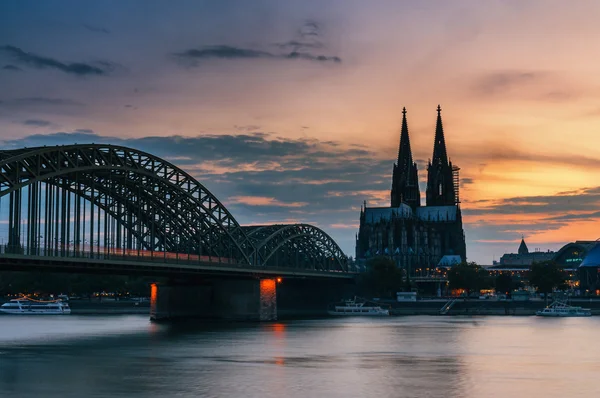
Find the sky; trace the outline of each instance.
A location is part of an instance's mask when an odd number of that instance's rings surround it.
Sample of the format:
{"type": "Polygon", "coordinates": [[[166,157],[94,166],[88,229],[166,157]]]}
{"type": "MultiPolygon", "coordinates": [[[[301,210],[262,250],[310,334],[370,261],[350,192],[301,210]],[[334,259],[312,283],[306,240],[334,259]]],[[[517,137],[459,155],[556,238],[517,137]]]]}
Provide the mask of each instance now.
{"type": "Polygon", "coordinates": [[[600,142],[600,48],[599,1],[586,1],[362,1],[227,1],[49,1],[7,0],[0,2],[0,148],[94,142],[124,145],[153,153],[188,171],[221,200],[241,224],[308,222],[330,234],[348,255],[353,255],[361,204],[389,206],[392,168],[398,149],[402,110],[406,106],[413,155],[417,162],[424,204],[426,162],[432,155],[437,104],[441,104],[448,153],[453,163],[461,167],[461,204],[469,260],[488,265],[504,253],[517,251],[522,234],[531,249],[556,250],[570,241],[600,239],[600,156],[594,149],[600,142]]]}

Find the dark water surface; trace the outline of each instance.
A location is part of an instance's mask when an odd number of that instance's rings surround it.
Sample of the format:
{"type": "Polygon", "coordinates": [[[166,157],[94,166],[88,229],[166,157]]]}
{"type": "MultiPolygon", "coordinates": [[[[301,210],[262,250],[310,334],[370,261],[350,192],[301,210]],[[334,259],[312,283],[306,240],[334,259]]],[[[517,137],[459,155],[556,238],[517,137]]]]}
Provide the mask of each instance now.
{"type": "Polygon", "coordinates": [[[197,397],[457,397],[600,397],[600,353],[599,344],[600,318],[541,319],[534,317],[397,317],[373,319],[362,318],[284,322],[271,324],[189,324],[167,325],[150,323],[146,316],[91,316],[35,317],[1,316],[0,321],[0,397],[197,397]]]}

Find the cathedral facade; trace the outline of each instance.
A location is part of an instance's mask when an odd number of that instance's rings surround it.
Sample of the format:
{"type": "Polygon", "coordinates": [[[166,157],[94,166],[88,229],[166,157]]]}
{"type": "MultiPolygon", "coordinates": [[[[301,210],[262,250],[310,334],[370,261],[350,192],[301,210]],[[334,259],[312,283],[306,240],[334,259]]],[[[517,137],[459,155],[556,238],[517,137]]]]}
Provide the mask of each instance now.
{"type": "Polygon", "coordinates": [[[438,106],[433,155],[427,166],[426,205],[422,207],[417,165],[413,160],[410,142],[405,108],[404,107],[397,163],[393,165],[390,207],[367,207],[366,203],[361,209],[359,231],[356,238],[356,261],[363,264],[370,258],[382,255],[392,257],[397,265],[413,275],[419,270],[466,261],[466,248],[460,207],[458,168],[452,164],[447,155],[440,106],[438,106]]]}

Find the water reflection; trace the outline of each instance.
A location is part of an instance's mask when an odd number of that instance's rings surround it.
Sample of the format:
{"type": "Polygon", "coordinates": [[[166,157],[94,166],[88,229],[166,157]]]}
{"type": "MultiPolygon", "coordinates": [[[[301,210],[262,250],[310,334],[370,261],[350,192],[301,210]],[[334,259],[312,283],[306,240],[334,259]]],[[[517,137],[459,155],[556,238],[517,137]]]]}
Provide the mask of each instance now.
{"type": "Polygon", "coordinates": [[[170,325],[148,323],[146,317],[70,317],[68,322],[54,318],[45,320],[2,317],[0,332],[0,391],[9,396],[30,397],[98,397],[117,396],[140,397],[189,396],[299,397],[313,396],[328,397],[470,397],[543,396],[547,397],[595,395],[594,376],[600,369],[594,342],[595,329],[600,323],[596,318],[541,321],[535,318],[482,318],[414,317],[379,319],[345,319],[281,322],[269,324],[229,324],[185,323],[170,325]]]}

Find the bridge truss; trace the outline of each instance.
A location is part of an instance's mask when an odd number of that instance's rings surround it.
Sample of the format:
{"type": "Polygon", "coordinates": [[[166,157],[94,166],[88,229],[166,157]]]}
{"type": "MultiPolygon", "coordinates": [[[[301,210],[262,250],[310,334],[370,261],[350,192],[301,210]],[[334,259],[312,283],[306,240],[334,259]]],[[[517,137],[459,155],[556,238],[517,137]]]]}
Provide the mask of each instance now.
{"type": "Polygon", "coordinates": [[[151,154],[122,146],[92,144],[27,148],[0,152],[0,244],[2,253],[57,257],[121,258],[186,261],[192,263],[222,263],[248,267],[281,267],[329,271],[347,271],[347,259],[336,243],[322,230],[307,224],[242,227],[219,200],[192,176],[170,163],[151,154]]]}
{"type": "Polygon", "coordinates": [[[296,267],[303,268],[311,268],[327,270],[347,270],[346,257],[339,247],[324,231],[311,225],[305,224],[276,224],[274,225],[246,226],[242,227],[255,246],[258,256],[264,264],[268,266],[283,263],[292,264],[296,267]]]}

